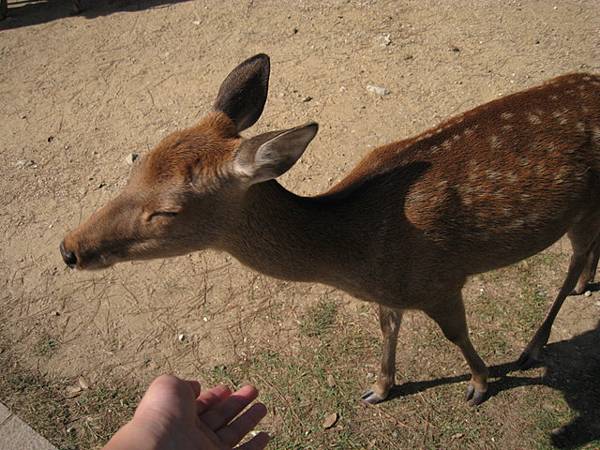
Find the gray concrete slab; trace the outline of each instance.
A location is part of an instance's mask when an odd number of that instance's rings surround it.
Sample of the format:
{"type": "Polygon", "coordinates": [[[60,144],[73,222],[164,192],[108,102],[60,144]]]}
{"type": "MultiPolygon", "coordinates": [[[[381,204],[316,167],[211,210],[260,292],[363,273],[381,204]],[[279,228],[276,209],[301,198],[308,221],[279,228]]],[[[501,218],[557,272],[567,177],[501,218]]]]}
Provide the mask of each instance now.
{"type": "Polygon", "coordinates": [[[5,406],[1,403],[0,404],[0,425],[8,419],[12,414],[10,410],[5,406]]]}
{"type": "Polygon", "coordinates": [[[36,432],[18,417],[10,412],[7,408],[0,404],[0,413],[5,415],[8,411],[8,416],[4,416],[4,421],[0,421],[0,450],[57,450],[50,443],[36,432]]]}

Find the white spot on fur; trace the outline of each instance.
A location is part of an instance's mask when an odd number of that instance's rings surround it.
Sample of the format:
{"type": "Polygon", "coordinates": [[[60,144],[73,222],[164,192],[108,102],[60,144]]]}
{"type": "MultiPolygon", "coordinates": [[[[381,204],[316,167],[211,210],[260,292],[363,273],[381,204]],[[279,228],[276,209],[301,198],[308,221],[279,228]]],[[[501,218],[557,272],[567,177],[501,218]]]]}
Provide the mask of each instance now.
{"type": "Polygon", "coordinates": [[[439,146],[435,145],[433,146],[431,146],[430,149],[431,153],[437,153],[435,152],[439,151],[439,146]]]}
{"type": "Polygon", "coordinates": [[[527,117],[530,123],[538,125],[542,123],[541,119],[536,115],[531,113],[529,113],[527,117]]]}
{"type": "Polygon", "coordinates": [[[500,148],[501,144],[499,139],[498,136],[494,135],[492,135],[489,140],[491,148],[493,149],[497,149],[500,148]]]}
{"type": "Polygon", "coordinates": [[[460,135],[456,134],[454,136],[453,134],[453,138],[452,136],[453,141],[458,141],[460,139],[460,135]]]}
{"type": "Polygon", "coordinates": [[[485,171],[487,178],[490,180],[495,181],[499,180],[503,178],[502,174],[500,172],[493,170],[489,169],[485,171]]]}
{"type": "Polygon", "coordinates": [[[582,79],[585,81],[590,81],[591,79],[591,77],[589,76],[584,76],[582,79]]]}
{"type": "Polygon", "coordinates": [[[450,140],[446,140],[441,144],[443,148],[447,150],[451,148],[452,145],[451,144],[450,140]]]}
{"type": "Polygon", "coordinates": [[[501,115],[502,119],[507,120],[511,119],[514,115],[513,113],[507,112],[503,112],[501,115]]]}
{"type": "Polygon", "coordinates": [[[474,130],[471,128],[466,128],[464,131],[465,136],[470,136],[474,134],[474,130]]]}
{"type": "Polygon", "coordinates": [[[511,131],[513,128],[513,126],[511,125],[503,125],[502,128],[503,131],[511,131]]]}
{"type": "Polygon", "coordinates": [[[585,126],[583,122],[577,122],[576,125],[576,129],[581,132],[583,132],[585,130],[585,126]]]}
{"type": "Polygon", "coordinates": [[[558,96],[556,95],[551,95],[550,98],[552,100],[558,100],[558,96]]]}

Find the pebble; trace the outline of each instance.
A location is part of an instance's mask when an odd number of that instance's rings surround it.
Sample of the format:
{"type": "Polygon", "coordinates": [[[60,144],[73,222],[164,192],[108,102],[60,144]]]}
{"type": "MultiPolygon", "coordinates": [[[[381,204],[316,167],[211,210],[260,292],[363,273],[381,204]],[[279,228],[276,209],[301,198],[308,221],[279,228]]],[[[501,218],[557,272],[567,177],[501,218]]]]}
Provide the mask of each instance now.
{"type": "Polygon", "coordinates": [[[304,96],[306,97],[302,98],[302,102],[310,102],[313,98],[310,96],[304,96]]]}
{"type": "Polygon", "coordinates": [[[73,398],[81,394],[82,390],[82,388],[78,385],[74,386],[70,386],[66,387],[65,392],[66,399],[67,398],[73,398]]]}
{"type": "Polygon", "coordinates": [[[182,333],[178,335],[178,338],[179,342],[183,342],[184,341],[186,337],[185,334],[182,333]]]}
{"type": "Polygon", "coordinates": [[[329,387],[335,387],[336,383],[335,384],[335,380],[332,374],[329,374],[327,377],[327,383],[329,387]]]}
{"type": "Polygon", "coordinates": [[[593,293],[589,290],[585,292],[584,295],[586,297],[590,297],[592,294],[593,293]]]}
{"type": "Polygon", "coordinates": [[[385,34],[380,37],[382,47],[386,47],[390,45],[391,44],[391,40],[389,32],[388,34],[385,34]]]}
{"type": "Polygon", "coordinates": [[[37,166],[37,164],[32,160],[18,160],[15,164],[15,166],[20,168],[31,167],[36,168],[37,166]]]}
{"type": "Polygon", "coordinates": [[[367,85],[366,87],[367,91],[368,91],[377,95],[381,96],[385,96],[389,94],[390,93],[388,89],[384,87],[375,85],[367,85]]]}
{"type": "Polygon", "coordinates": [[[139,157],[140,156],[136,153],[131,153],[126,156],[125,160],[128,165],[132,165],[139,157]]]}
{"type": "Polygon", "coordinates": [[[334,412],[326,417],[324,420],[322,425],[324,429],[328,429],[333,427],[335,425],[339,418],[338,412],[334,412]]]}
{"type": "Polygon", "coordinates": [[[88,390],[90,386],[86,379],[82,377],[79,377],[78,382],[79,385],[82,390],[88,390]]]}

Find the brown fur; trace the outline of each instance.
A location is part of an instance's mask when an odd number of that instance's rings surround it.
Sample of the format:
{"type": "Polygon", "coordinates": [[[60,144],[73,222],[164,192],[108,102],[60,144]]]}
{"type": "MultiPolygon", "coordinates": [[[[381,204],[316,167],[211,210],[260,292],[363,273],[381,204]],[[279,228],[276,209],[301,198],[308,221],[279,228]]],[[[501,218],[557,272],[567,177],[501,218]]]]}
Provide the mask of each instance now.
{"type": "MultiPolygon", "coordinates": [[[[539,252],[567,233],[573,244],[574,251],[568,276],[546,319],[520,360],[526,365],[537,358],[550,333],[551,324],[566,296],[575,288],[580,292],[594,277],[600,251],[600,77],[584,74],[573,74],[557,78],[545,84],[480,106],[419,135],[375,149],[342,181],[325,194],[310,198],[295,196],[273,180],[252,184],[250,171],[259,160],[260,149],[279,136],[292,141],[285,133],[271,133],[248,141],[239,137],[235,123],[254,122],[257,111],[240,113],[235,122],[221,112],[212,113],[197,126],[171,135],[143,160],[122,195],[65,238],[64,248],[76,255],[79,268],[102,267],[122,260],[171,256],[209,247],[225,250],[250,267],[278,278],[326,283],[380,305],[380,320],[384,338],[382,368],[378,382],[364,398],[371,403],[385,399],[394,383],[396,339],[403,309],[417,309],[426,312],[461,350],[473,374],[467,397],[476,405],[485,399],[488,371],[469,341],[461,290],[469,275],[508,265],[539,252]],[[178,208],[178,217],[147,219],[160,209],[178,208]]],[[[256,57],[240,72],[234,71],[224,90],[239,93],[258,65],[256,57]]],[[[238,111],[226,91],[221,93],[216,104],[238,111]]],[[[271,170],[287,171],[289,156],[272,165],[271,170]]],[[[299,126],[299,138],[306,146],[312,137],[299,126]]]]}

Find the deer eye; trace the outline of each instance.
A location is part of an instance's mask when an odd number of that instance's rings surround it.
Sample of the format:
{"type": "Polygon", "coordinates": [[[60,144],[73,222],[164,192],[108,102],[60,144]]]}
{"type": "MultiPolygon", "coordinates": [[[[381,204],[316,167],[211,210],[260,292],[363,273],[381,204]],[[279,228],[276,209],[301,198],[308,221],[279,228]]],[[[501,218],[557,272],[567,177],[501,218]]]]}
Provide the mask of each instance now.
{"type": "Polygon", "coordinates": [[[177,216],[179,212],[175,211],[154,211],[147,216],[147,220],[150,221],[159,217],[167,217],[171,218],[177,216]]]}

